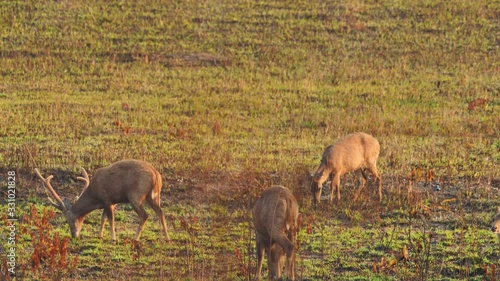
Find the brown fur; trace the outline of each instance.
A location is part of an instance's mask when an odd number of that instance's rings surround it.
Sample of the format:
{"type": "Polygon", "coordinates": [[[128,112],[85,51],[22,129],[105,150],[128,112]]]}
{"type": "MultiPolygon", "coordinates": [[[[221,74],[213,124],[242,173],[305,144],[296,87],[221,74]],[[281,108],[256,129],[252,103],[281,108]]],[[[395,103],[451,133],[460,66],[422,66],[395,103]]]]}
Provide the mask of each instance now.
{"type": "Polygon", "coordinates": [[[496,215],[494,217],[491,230],[496,234],[497,234],[499,245],[500,247],[500,206],[499,208],[498,206],[496,215]]]}
{"type": "Polygon", "coordinates": [[[340,177],[345,174],[354,171],[358,172],[359,182],[359,186],[354,198],[354,202],[357,200],[362,189],[366,183],[367,179],[364,169],[368,170],[378,179],[378,186],[379,200],[382,201],[382,185],[381,178],[378,172],[376,165],[380,151],[380,146],[377,140],[366,133],[359,132],[350,134],[339,140],[334,144],[327,147],[324,151],[320,165],[311,179],[311,191],[314,204],[319,203],[323,184],[331,174],[332,177],[331,190],[329,201],[333,202],[333,193],[337,188],[337,199],[340,203],[340,177]]]}
{"type": "Polygon", "coordinates": [[[124,160],[113,163],[109,166],[96,170],[92,180],[75,203],[72,205],[68,202],[63,202],[51,187],[50,183],[51,175],[45,180],[36,169],[37,174],[44,182],[59,203],[54,205],[63,212],[70,226],[71,233],[73,237],[79,237],[83,222],[87,214],[96,209],[104,209],[101,221],[100,237],[102,238],[103,234],[104,223],[109,219],[110,223],[112,239],[115,241],[116,237],[114,225],[114,209],[116,204],[121,203],[130,203],[139,216],[140,220],[139,228],[137,230],[135,239],[139,240],[141,234],[148,216],[144,208],[145,201],[152,207],[158,216],[168,242],[170,240],[168,233],[164,214],[160,206],[160,196],[162,185],[161,175],[152,165],[146,162],[138,160],[124,160]]]}
{"type": "Polygon", "coordinates": [[[258,259],[257,280],[260,280],[262,265],[264,256],[264,252],[267,252],[269,273],[269,278],[273,280],[281,278],[281,273],[285,266],[285,276],[289,279],[294,280],[295,262],[295,250],[294,245],[296,237],[296,230],[299,211],[297,202],[294,196],[287,188],[279,186],[274,186],[264,191],[260,198],[256,202],[253,208],[253,219],[256,232],[256,244],[258,259]]]}

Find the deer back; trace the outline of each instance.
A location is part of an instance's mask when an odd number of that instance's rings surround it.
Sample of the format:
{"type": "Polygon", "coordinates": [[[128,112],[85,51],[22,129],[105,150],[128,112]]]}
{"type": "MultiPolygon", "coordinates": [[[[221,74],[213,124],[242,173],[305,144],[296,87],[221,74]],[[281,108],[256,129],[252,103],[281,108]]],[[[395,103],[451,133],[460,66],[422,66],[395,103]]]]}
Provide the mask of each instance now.
{"type": "Polygon", "coordinates": [[[285,232],[290,231],[297,225],[298,213],[298,205],[296,200],[292,193],[287,188],[279,186],[274,186],[264,191],[261,196],[256,202],[253,209],[254,224],[257,232],[265,237],[270,237],[271,230],[276,227],[285,232]]]}
{"type": "Polygon", "coordinates": [[[128,203],[135,200],[143,200],[146,196],[151,195],[153,191],[159,193],[161,190],[161,176],[154,168],[151,164],[140,160],[123,160],[114,163],[109,166],[101,168],[96,170],[88,188],[82,195],[78,201],[74,206],[81,201],[79,205],[86,201],[90,201],[94,200],[102,202],[103,205],[108,205],[120,203],[128,203]]]}
{"type": "Polygon", "coordinates": [[[328,169],[333,171],[348,172],[356,170],[364,166],[368,162],[375,163],[378,158],[380,150],[380,146],[377,140],[371,136],[365,133],[360,132],[356,133],[350,134],[341,139],[334,144],[326,148],[322,158],[322,164],[326,166],[328,169]]]}

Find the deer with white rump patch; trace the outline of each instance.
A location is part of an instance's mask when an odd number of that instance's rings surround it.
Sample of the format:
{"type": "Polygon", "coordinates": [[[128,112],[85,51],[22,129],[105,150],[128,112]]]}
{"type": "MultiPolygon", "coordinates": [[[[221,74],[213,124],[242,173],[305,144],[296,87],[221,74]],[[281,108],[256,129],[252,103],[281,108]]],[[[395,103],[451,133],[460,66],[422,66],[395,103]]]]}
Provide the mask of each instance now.
{"type": "Polygon", "coordinates": [[[162,181],[160,173],[150,164],[146,162],[138,160],[123,160],[114,163],[109,166],[102,168],[96,170],[92,182],[83,168],[84,177],[77,178],[85,182],[85,186],[81,194],[73,205],[67,200],[63,201],[53,188],[50,182],[53,177],[52,174],[45,179],[36,168],[35,171],[38,177],[43,181],[44,185],[56,200],[56,203],[49,197],[51,204],[63,212],[70,227],[72,237],[79,237],[83,222],[86,216],[95,209],[104,209],[102,216],[101,223],[100,238],[103,237],[104,224],[109,218],[111,229],[112,240],[116,242],[116,237],[114,223],[114,208],[117,203],[130,203],[135,211],[139,216],[140,222],[136,233],[135,240],[139,240],[148,216],[144,208],[144,203],[147,202],[156,213],[159,219],[167,240],[170,241],[165,220],[164,214],[160,206],[160,196],[162,185],[162,181]]]}
{"type": "Polygon", "coordinates": [[[340,204],[340,177],[345,174],[354,171],[358,172],[359,182],[359,186],[354,198],[354,202],[356,202],[362,189],[366,183],[367,179],[364,169],[368,170],[376,177],[378,184],[379,201],[382,201],[382,186],[381,177],[377,170],[376,164],[380,150],[380,146],[377,140],[373,137],[365,133],[359,132],[350,134],[340,139],[334,144],[327,147],[323,154],[320,165],[314,175],[309,175],[310,179],[310,186],[314,204],[319,203],[321,195],[323,183],[328,179],[330,175],[333,177],[331,184],[331,191],[329,201],[332,202],[335,189],[337,190],[337,199],[340,204]]]}
{"type": "Polygon", "coordinates": [[[297,201],[293,195],[287,188],[279,186],[273,186],[263,192],[261,196],[256,202],[253,208],[253,220],[256,233],[256,244],[258,260],[257,275],[257,280],[260,280],[261,273],[263,262],[264,252],[267,252],[268,261],[269,277],[271,280],[280,279],[284,267],[285,276],[289,279],[294,280],[295,262],[295,250],[294,246],[296,238],[297,226],[297,222],[299,214],[297,201]]]}

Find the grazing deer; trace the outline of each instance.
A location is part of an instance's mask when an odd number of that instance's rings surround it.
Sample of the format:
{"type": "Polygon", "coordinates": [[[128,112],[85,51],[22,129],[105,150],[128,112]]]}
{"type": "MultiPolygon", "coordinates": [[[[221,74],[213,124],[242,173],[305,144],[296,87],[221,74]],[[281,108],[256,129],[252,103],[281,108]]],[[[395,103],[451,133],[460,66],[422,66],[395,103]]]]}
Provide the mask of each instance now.
{"type": "Polygon", "coordinates": [[[499,245],[500,247],[500,206],[499,208],[498,206],[496,215],[494,217],[492,226],[491,230],[496,234],[497,234],[499,245]]]}
{"type": "Polygon", "coordinates": [[[294,280],[295,254],[294,246],[296,235],[298,215],[298,205],[294,196],[287,188],[279,186],[274,186],[264,191],[253,207],[253,220],[256,233],[256,246],[258,259],[257,280],[260,280],[261,273],[263,262],[264,252],[267,252],[269,274],[269,278],[273,280],[281,278],[283,267],[285,267],[285,276],[289,279],[294,280]]]}
{"type": "Polygon", "coordinates": [[[366,183],[367,177],[364,168],[368,169],[378,180],[378,185],[379,201],[382,201],[382,186],[381,177],[377,170],[376,164],[380,150],[379,142],[374,138],[366,133],[359,132],[350,134],[339,140],[334,144],[327,147],[323,153],[320,165],[314,175],[308,175],[310,179],[310,186],[314,204],[319,203],[321,195],[323,183],[327,180],[330,175],[333,177],[331,184],[331,191],[329,201],[333,202],[333,193],[337,188],[337,199],[340,204],[340,177],[345,174],[354,171],[358,172],[359,181],[359,186],[354,198],[354,202],[356,202],[362,189],[366,183]]]}
{"type": "Polygon", "coordinates": [[[38,176],[43,182],[45,186],[56,200],[56,203],[49,197],[50,203],[63,212],[70,227],[72,237],[79,237],[83,222],[87,214],[97,209],[104,209],[101,220],[100,239],[103,235],[104,224],[108,218],[110,222],[112,239],[116,241],[114,222],[114,209],[116,204],[121,203],[130,203],[135,211],[139,215],[140,221],[139,226],[137,230],[135,240],[139,240],[148,216],[144,208],[145,200],[156,213],[164,230],[167,241],[170,241],[165,220],[164,214],[160,206],[160,196],[162,185],[162,181],[160,173],[150,164],[146,162],[138,160],[123,160],[114,163],[107,167],[96,169],[92,182],[83,168],[84,177],[76,178],[85,182],[85,186],[81,194],[72,206],[68,200],[63,201],[53,188],[50,182],[53,177],[52,174],[45,179],[36,168],[35,171],[38,176]]]}

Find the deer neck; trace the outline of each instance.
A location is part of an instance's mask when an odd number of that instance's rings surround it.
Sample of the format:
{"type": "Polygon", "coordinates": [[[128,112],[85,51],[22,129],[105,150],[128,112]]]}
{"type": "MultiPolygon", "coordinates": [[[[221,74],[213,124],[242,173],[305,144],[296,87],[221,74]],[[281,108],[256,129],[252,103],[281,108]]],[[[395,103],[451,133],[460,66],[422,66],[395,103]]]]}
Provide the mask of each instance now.
{"type": "Polygon", "coordinates": [[[102,209],[104,207],[101,201],[100,201],[88,196],[82,196],[73,204],[69,210],[70,215],[76,219],[80,218],[84,218],[86,215],[94,210],[98,209],[102,209]]]}

